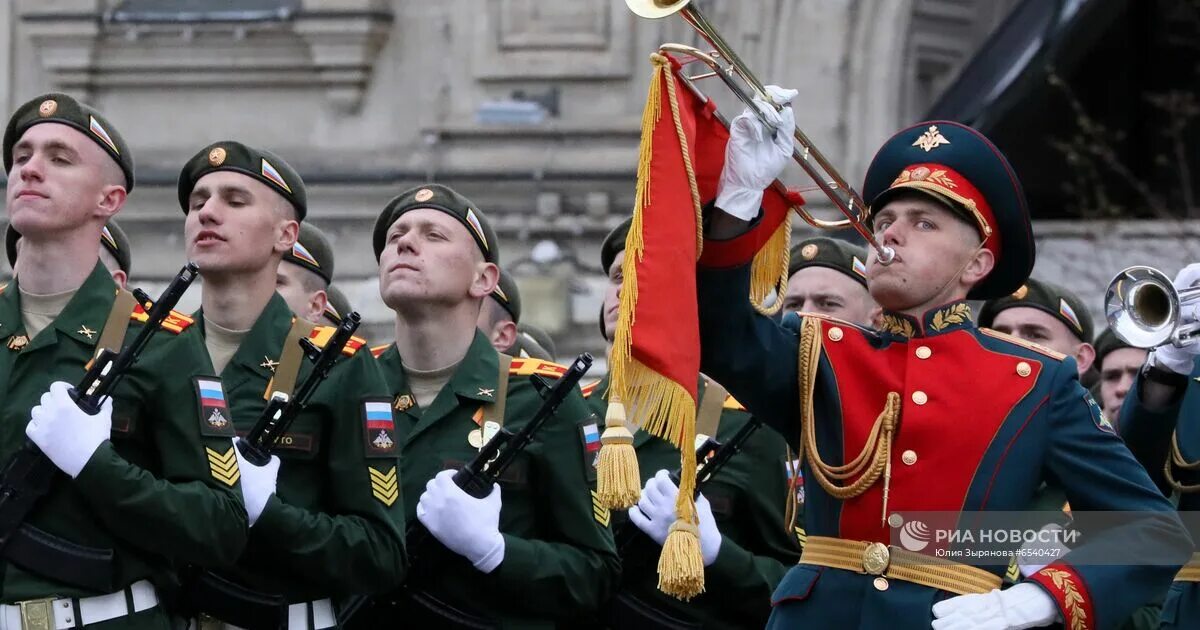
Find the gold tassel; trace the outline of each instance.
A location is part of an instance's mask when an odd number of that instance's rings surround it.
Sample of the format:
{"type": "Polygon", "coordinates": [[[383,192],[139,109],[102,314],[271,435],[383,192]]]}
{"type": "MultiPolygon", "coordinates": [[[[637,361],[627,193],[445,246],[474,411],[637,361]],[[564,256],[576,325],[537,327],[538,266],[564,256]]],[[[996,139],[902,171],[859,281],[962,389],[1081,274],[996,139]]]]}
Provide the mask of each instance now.
{"type": "Polygon", "coordinates": [[[624,405],[614,397],[609,403],[606,412],[605,429],[601,437],[602,446],[599,453],[598,464],[597,494],[600,502],[610,509],[627,509],[636,504],[640,497],[640,472],[636,452],[632,445],[633,435],[629,430],[626,421],[624,405]]]}
{"type": "Polygon", "coordinates": [[[789,209],[784,220],[771,237],[755,255],[751,267],[751,275],[750,302],[758,313],[768,316],[772,316],[781,310],[784,302],[783,297],[787,292],[788,272],[790,261],[791,213],[789,209]],[[769,307],[762,306],[774,291],[775,296],[774,303],[769,307]]]}
{"type": "Polygon", "coordinates": [[[658,568],[659,578],[659,590],[685,602],[705,591],[704,569],[699,540],[698,517],[695,505],[697,463],[695,448],[695,421],[683,425],[683,441],[680,449],[681,461],[679,491],[676,503],[677,520],[672,524],[660,556],[658,568]]]}

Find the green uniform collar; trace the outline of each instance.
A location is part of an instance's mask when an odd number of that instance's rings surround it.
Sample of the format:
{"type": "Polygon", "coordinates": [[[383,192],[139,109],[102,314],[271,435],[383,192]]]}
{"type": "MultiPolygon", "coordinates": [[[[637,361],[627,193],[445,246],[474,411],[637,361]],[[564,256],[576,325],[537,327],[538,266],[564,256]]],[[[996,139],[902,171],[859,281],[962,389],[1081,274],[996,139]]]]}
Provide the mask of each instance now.
{"type": "MultiPolygon", "coordinates": [[[[466,354],[446,385],[452,391],[460,397],[481,402],[495,402],[497,393],[499,360],[499,354],[481,331],[477,330],[466,354]]],[[[393,342],[377,359],[384,364],[395,363],[398,368],[396,376],[400,379],[397,390],[402,394],[410,394],[403,366],[403,360],[393,342]]],[[[437,400],[430,407],[437,407],[437,400]]]]}
{"type": "MultiPolygon", "coordinates": [[[[250,373],[256,374],[269,381],[274,375],[274,362],[278,361],[291,326],[294,316],[282,297],[276,291],[271,298],[240,345],[221,375],[228,390],[240,384],[240,380],[230,378],[234,375],[229,366],[238,365],[250,373]]],[[[203,330],[203,308],[193,315],[199,327],[203,330]]]]}
{"type": "MultiPolygon", "coordinates": [[[[117,287],[106,267],[98,259],[92,271],[61,313],[55,319],[50,328],[54,328],[83,344],[94,347],[99,341],[100,334],[110,311],[117,292],[117,287]]],[[[20,310],[19,281],[15,278],[0,294],[0,342],[25,331],[20,310]]],[[[26,349],[33,349],[51,343],[54,336],[41,334],[36,340],[31,340],[26,349]]]]}

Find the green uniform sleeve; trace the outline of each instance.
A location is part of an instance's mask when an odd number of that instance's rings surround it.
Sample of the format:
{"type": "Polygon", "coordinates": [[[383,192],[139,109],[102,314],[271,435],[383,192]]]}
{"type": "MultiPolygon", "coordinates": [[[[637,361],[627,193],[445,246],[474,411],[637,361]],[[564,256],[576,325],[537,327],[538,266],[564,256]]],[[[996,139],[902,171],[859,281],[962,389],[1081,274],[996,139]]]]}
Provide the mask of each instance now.
{"type": "Polygon", "coordinates": [[[487,582],[496,593],[538,617],[572,618],[595,613],[607,598],[619,572],[619,563],[610,529],[597,520],[593,502],[592,486],[585,475],[583,444],[580,439],[579,423],[590,414],[582,396],[575,391],[560,407],[557,414],[541,428],[528,452],[535,458],[537,495],[544,498],[545,520],[538,523],[544,534],[537,539],[523,538],[505,534],[505,558],[496,570],[487,576],[487,582]]]}
{"type": "Polygon", "coordinates": [[[328,487],[322,494],[323,510],[319,512],[288,504],[273,495],[250,533],[250,545],[267,556],[278,554],[277,560],[336,595],[382,592],[396,587],[404,580],[408,565],[403,540],[404,522],[403,501],[399,493],[399,456],[368,457],[364,441],[363,400],[388,398],[382,376],[368,352],[359,352],[335,368],[327,382],[322,383],[311,408],[326,414],[328,487]],[[377,496],[372,480],[372,470],[387,480],[377,496]]]}
{"type": "MultiPolygon", "coordinates": [[[[206,567],[233,564],[241,554],[247,539],[247,519],[236,477],[236,459],[221,477],[210,466],[210,451],[232,458],[232,442],[227,438],[207,438],[200,435],[196,396],[189,373],[180,373],[180,367],[197,364],[174,350],[148,351],[119,387],[114,406],[136,410],[131,414],[116,411],[113,416],[132,417],[129,426],[119,428],[114,420],[114,440],[129,446],[115,446],[113,441],[105,441],[73,482],[107,529],[136,547],[167,557],[206,567]],[[117,437],[123,429],[129,437],[117,437]]],[[[182,348],[180,343],[169,347],[182,348]]]]}
{"type": "Polygon", "coordinates": [[[770,597],[788,569],[799,561],[800,549],[793,530],[786,521],[786,510],[789,488],[784,439],[769,429],[761,428],[751,437],[730,463],[738,465],[738,487],[734,495],[734,506],[726,521],[718,520],[718,527],[722,532],[722,543],[716,561],[706,569],[706,590],[719,596],[723,606],[733,606],[741,612],[724,614],[726,618],[756,619],[765,624],[769,611],[770,597]]]}

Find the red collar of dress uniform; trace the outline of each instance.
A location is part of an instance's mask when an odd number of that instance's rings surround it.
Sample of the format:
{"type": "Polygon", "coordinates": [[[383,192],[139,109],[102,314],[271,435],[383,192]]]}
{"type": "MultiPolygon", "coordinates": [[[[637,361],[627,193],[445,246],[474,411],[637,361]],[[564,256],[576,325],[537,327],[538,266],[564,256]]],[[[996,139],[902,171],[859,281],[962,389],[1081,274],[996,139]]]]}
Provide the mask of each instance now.
{"type": "Polygon", "coordinates": [[[963,299],[928,310],[920,320],[909,315],[887,311],[883,312],[880,330],[895,337],[912,338],[935,336],[974,326],[974,315],[968,303],[963,299]]]}

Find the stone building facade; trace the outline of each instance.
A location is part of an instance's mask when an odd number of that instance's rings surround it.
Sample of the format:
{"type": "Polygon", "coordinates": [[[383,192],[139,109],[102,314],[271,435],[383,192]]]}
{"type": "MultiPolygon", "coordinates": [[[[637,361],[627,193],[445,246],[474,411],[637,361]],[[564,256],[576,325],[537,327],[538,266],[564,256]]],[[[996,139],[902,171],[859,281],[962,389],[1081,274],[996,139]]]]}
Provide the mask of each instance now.
{"type": "MultiPolygon", "coordinates": [[[[0,3],[0,102],[6,112],[43,91],[63,89],[104,110],[135,149],[139,184],[119,218],[135,244],[133,281],[153,289],[182,264],[182,216],[175,200],[174,179],[186,157],[213,140],[232,138],[273,149],[298,168],[309,184],[309,219],[332,235],[337,251],[337,282],[367,319],[369,337],[386,338],[391,318],[378,299],[369,233],[379,209],[398,191],[421,182],[440,181],[463,191],[493,219],[503,242],[503,258],[520,281],[530,319],[553,332],[561,355],[603,348],[595,325],[603,283],[598,267],[598,243],[632,205],[640,120],[650,69],[647,57],[662,41],[697,42],[680,19],[648,21],[635,18],[618,0],[14,0],[0,3]]],[[[918,119],[1017,0],[706,0],[701,6],[764,81],[799,88],[798,123],[852,183],[860,181],[872,150],[896,128],[918,119]]],[[[1104,275],[1159,249],[1179,226],[1106,226],[1040,225],[1040,274],[1059,279],[1083,270],[1089,280],[1068,283],[1090,293],[1101,291],[1104,275]],[[1100,269],[1085,256],[1130,230],[1139,234],[1139,249],[1122,244],[1100,269]]],[[[717,99],[731,116],[739,110],[723,96],[717,99]]]]}

